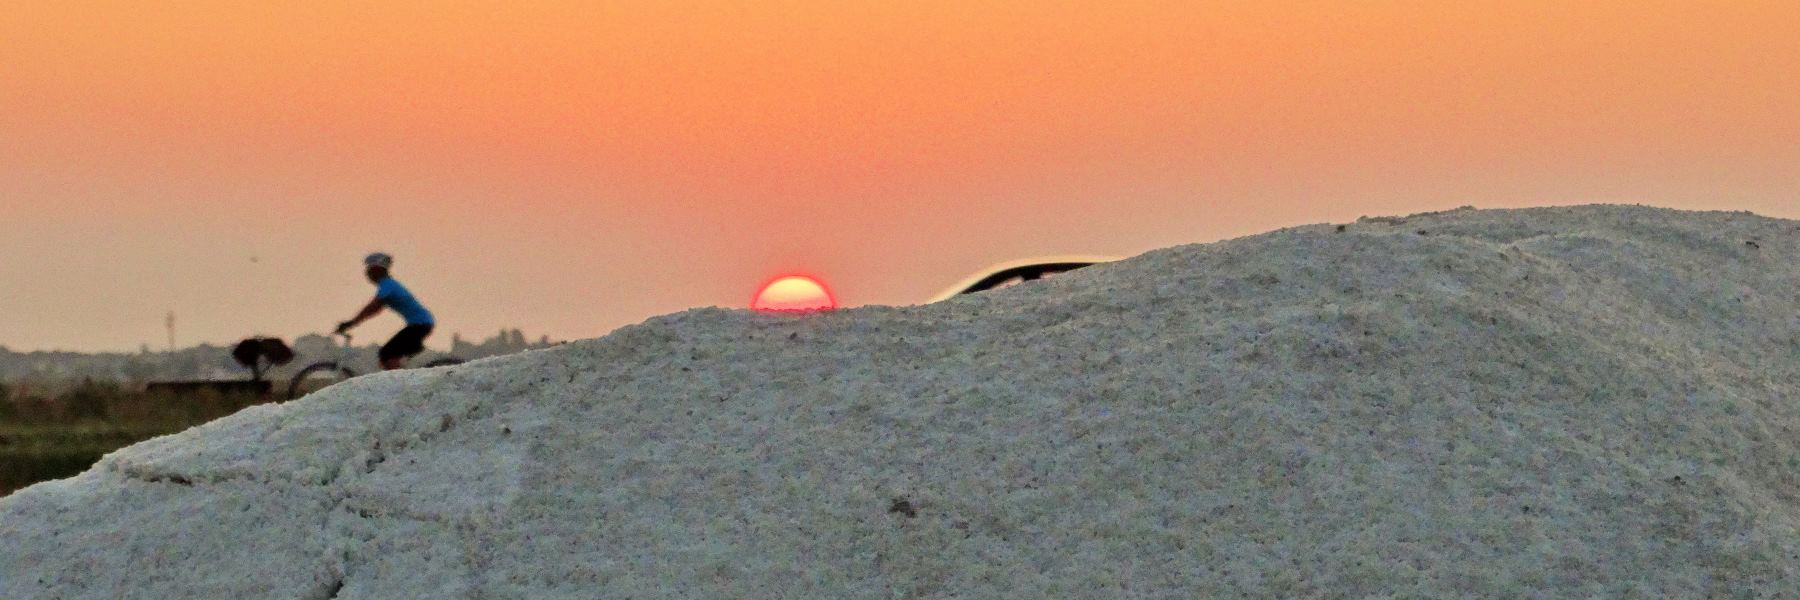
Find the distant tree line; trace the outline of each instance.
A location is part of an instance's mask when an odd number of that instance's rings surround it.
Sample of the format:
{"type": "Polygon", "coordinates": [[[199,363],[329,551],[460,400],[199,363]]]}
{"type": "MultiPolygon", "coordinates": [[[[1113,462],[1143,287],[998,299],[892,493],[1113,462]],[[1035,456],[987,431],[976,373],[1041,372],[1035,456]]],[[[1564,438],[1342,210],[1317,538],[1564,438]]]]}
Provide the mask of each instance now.
{"type": "MultiPolygon", "coordinates": [[[[85,353],[50,351],[16,352],[0,345],[0,383],[6,384],[1,390],[15,391],[25,389],[59,393],[83,382],[103,382],[124,385],[139,385],[151,381],[249,379],[250,371],[236,363],[231,356],[232,346],[201,345],[172,351],[152,351],[146,346],[136,353],[85,353]]],[[[319,335],[304,335],[288,342],[297,355],[292,363],[269,371],[270,378],[282,378],[317,360],[342,358],[348,352],[354,368],[365,373],[376,369],[376,351],[383,340],[373,340],[346,351],[335,338],[319,335]]],[[[451,336],[448,354],[471,360],[554,346],[548,335],[531,342],[519,329],[505,329],[479,342],[471,342],[456,334],[451,336]]],[[[419,359],[421,363],[446,355],[441,352],[429,351],[419,359]]]]}

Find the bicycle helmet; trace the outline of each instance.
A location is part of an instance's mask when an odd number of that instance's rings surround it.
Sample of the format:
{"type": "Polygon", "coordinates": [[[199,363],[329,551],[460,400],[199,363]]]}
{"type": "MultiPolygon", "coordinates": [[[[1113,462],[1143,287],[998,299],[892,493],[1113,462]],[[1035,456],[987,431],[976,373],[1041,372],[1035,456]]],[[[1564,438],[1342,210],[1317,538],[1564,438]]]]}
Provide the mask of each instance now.
{"type": "Polygon", "coordinates": [[[364,262],[365,267],[372,267],[391,268],[393,261],[393,257],[385,253],[379,252],[374,252],[365,257],[364,262]]]}

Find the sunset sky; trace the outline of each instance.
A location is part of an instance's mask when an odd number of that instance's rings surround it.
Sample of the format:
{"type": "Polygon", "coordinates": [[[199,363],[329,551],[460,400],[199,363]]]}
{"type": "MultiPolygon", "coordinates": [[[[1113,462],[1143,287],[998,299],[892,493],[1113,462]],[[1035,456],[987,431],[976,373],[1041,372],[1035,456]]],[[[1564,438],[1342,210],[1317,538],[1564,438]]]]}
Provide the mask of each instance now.
{"type": "MultiPolygon", "coordinates": [[[[1303,224],[1471,205],[1487,208],[1614,201],[1800,218],[1800,4],[1781,2],[1002,2],[516,3],[296,2],[19,2],[0,19],[0,344],[13,349],[133,350],[164,345],[163,313],[178,313],[180,344],[321,331],[352,315],[374,290],[360,275],[361,255],[380,248],[397,256],[395,271],[443,323],[431,346],[512,327],[572,340],[695,305],[748,306],[757,286],[789,272],[818,276],[844,305],[918,303],[975,270],[1004,260],[1048,254],[1126,254],[1303,224]]],[[[371,342],[400,327],[387,316],[364,327],[371,342]]]]}

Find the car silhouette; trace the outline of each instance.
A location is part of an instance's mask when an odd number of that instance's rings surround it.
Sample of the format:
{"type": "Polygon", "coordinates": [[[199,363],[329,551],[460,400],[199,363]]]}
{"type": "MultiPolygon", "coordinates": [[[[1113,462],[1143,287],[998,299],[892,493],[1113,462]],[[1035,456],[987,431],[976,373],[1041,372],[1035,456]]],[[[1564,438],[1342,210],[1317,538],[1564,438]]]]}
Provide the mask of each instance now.
{"type": "Polygon", "coordinates": [[[1007,287],[1037,280],[1100,263],[1118,260],[1112,257],[1081,255],[1043,257],[1011,261],[980,271],[932,297],[928,302],[938,302],[958,296],[1007,287]]]}

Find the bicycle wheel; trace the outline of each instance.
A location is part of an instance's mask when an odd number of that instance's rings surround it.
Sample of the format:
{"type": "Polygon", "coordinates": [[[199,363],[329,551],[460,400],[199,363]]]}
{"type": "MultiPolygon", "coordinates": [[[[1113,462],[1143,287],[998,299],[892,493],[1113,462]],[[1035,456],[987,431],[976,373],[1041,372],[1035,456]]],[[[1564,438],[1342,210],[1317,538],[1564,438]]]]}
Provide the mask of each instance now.
{"type": "Polygon", "coordinates": [[[341,367],[335,362],[320,362],[308,366],[297,373],[291,380],[288,395],[289,400],[296,399],[308,393],[348,379],[355,376],[355,372],[345,367],[341,367]]]}
{"type": "Polygon", "coordinates": [[[458,365],[467,361],[454,357],[448,357],[446,358],[442,358],[428,362],[424,367],[429,368],[458,365]]]}

